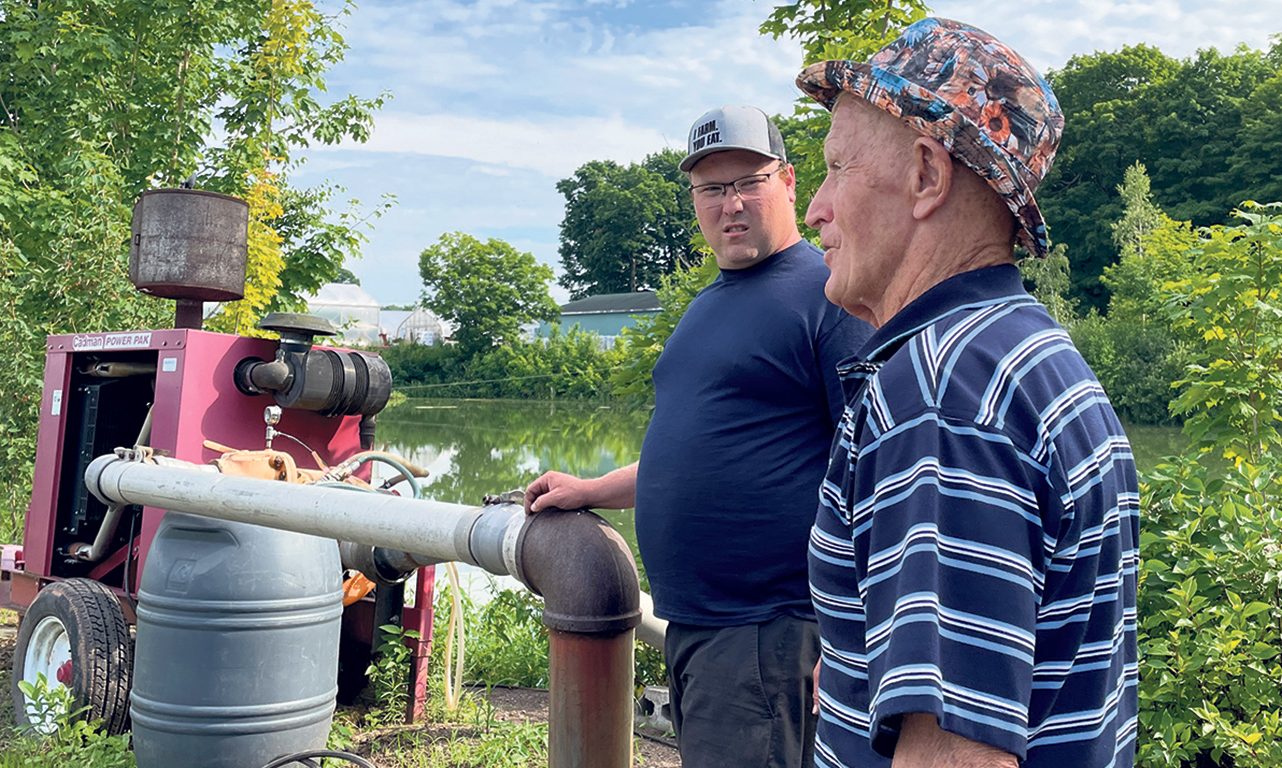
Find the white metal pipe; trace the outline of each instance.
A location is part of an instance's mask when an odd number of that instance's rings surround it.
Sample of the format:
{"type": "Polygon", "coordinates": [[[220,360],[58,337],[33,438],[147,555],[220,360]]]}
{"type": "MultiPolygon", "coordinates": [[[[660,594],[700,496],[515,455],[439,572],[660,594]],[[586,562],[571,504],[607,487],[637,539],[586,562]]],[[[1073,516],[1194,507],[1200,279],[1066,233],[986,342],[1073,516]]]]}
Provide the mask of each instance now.
{"type": "MultiPolygon", "coordinates": [[[[572,620],[585,627],[607,626],[611,629],[557,630],[545,609],[544,621],[552,628],[550,671],[553,716],[549,739],[550,764],[558,768],[597,766],[623,768],[631,762],[630,694],[634,609],[626,603],[636,594],[636,573],[619,568],[621,538],[601,521],[576,513],[541,518],[527,525],[521,505],[505,504],[480,508],[379,494],[360,494],[340,488],[231,476],[176,461],[138,461],[133,450],[95,459],[85,473],[87,488],[108,504],[141,504],[174,511],[413,552],[446,561],[461,561],[479,565],[494,573],[511,573],[535,590],[556,588],[546,594],[549,604],[559,599],[557,621],[572,620]],[[583,584],[593,573],[565,573],[559,560],[568,542],[559,533],[567,530],[583,532],[585,518],[597,545],[586,553],[598,557],[572,558],[564,565],[590,571],[609,565],[613,581],[600,591],[608,604],[605,615],[579,614],[580,607],[597,609],[597,600],[582,600],[583,584]],[[517,544],[530,550],[521,554],[531,576],[518,572],[517,544]],[[597,754],[602,744],[610,746],[609,754],[597,754]],[[603,714],[602,702],[613,705],[603,714]]],[[[631,556],[622,545],[622,557],[631,565],[631,556]]]]}
{"type": "Polygon", "coordinates": [[[91,492],[108,504],[141,504],[179,512],[294,531],[329,538],[354,541],[412,552],[443,561],[459,561],[481,566],[495,573],[515,573],[515,535],[524,519],[519,506],[501,505],[483,508],[381,494],[361,494],[341,489],[224,475],[170,459],[163,466],[110,456],[97,458],[86,471],[86,483],[91,492]],[[493,532],[486,541],[470,542],[472,529],[481,517],[507,517],[482,527],[493,532]]]}
{"type": "Polygon", "coordinates": [[[640,600],[641,622],[636,628],[636,635],[639,640],[662,652],[664,648],[664,640],[668,622],[654,615],[654,606],[653,599],[646,591],[640,591],[640,600]]]}
{"type": "MultiPolygon", "coordinates": [[[[213,465],[199,465],[165,457],[155,457],[146,462],[110,455],[97,458],[86,471],[86,484],[90,491],[107,504],[140,504],[173,511],[264,526],[404,551],[422,565],[426,560],[467,562],[499,575],[511,574],[524,581],[516,566],[516,544],[524,516],[519,505],[477,507],[383,494],[359,493],[338,488],[294,484],[220,474],[213,465]]],[[[651,596],[640,593],[641,624],[637,628],[637,638],[662,651],[667,622],[654,616],[651,596]]]]}

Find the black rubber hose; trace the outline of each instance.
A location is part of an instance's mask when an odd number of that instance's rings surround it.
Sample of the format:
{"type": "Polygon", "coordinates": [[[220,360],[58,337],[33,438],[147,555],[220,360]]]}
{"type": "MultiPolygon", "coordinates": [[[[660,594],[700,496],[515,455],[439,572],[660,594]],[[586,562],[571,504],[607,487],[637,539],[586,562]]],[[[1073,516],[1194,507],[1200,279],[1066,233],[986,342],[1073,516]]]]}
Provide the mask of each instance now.
{"type": "Polygon", "coordinates": [[[308,765],[316,765],[311,760],[318,758],[334,758],[344,760],[361,768],[377,768],[377,766],[358,755],[352,753],[336,750],[320,749],[295,753],[280,757],[263,766],[263,768],[282,768],[293,763],[304,763],[308,765]]]}

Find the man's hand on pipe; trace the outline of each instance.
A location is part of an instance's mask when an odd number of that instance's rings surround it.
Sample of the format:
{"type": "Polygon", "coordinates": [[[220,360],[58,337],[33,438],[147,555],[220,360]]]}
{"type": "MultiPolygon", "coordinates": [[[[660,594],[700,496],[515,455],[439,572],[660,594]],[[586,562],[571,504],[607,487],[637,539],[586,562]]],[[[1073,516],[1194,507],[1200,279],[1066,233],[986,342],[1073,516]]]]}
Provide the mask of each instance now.
{"type": "Polygon", "coordinates": [[[531,483],[525,491],[524,504],[527,514],[533,514],[551,508],[570,510],[584,508],[624,509],[635,506],[637,464],[634,463],[614,470],[599,478],[583,479],[561,472],[549,471],[531,483]]]}
{"type": "Polygon", "coordinates": [[[594,506],[591,490],[592,481],[556,471],[548,471],[525,488],[524,505],[527,514],[534,514],[548,508],[575,509],[594,506]]]}

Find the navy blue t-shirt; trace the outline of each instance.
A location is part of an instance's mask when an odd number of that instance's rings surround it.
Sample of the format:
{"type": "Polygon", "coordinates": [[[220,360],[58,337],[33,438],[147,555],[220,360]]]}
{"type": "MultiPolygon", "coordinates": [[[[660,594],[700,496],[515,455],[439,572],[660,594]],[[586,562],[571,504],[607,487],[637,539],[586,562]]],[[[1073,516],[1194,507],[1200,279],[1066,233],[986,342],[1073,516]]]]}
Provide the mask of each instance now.
{"type": "Polygon", "coordinates": [[[804,240],[746,269],[726,270],[694,299],[669,340],[654,370],[656,405],[641,451],[637,480],[636,521],[638,541],[659,616],[676,622],[705,626],[729,626],[766,621],[780,614],[813,617],[807,582],[806,542],[814,515],[814,499],[826,467],[828,448],[844,403],[835,364],[854,353],[871,334],[871,327],[828,302],[822,291],[828,272],[817,249],[804,240]]]}

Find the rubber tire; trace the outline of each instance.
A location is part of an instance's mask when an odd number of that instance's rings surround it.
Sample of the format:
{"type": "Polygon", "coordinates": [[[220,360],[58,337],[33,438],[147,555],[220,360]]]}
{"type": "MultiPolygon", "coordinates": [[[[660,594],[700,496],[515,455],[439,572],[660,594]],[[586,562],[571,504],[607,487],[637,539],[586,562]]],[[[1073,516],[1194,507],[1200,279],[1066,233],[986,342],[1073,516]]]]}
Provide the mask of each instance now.
{"type": "Polygon", "coordinates": [[[27,647],[35,627],[45,617],[54,617],[61,622],[67,633],[72,661],[72,690],[76,708],[87,707],[86,717],[92,721],[101,721],[103,730],[112,735],[123,733],[129,729],[129,694],[131,686],[133,662],[133,642],[121,606],[115,595],[101,583],[87,579],[75,578],[52,583],[42,588],[22,619],[14,651],[11,687],[15,718],[20,726],[28,726],[25,696],[17,685],[23,674],[27,647]]]}

